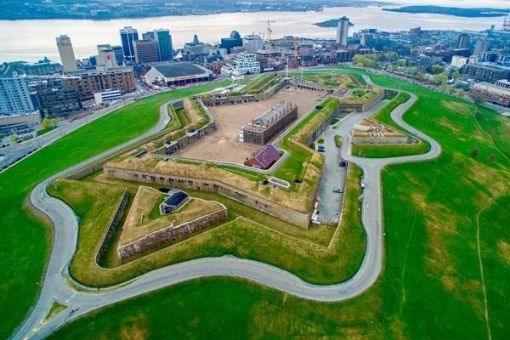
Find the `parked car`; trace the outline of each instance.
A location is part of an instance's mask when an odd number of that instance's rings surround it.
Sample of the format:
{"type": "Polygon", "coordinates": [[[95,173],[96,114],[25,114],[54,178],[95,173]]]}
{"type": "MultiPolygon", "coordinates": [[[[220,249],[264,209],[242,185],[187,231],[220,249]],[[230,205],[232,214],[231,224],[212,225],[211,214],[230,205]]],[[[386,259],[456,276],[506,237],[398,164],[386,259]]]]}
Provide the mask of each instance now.
{"type": "Polygon", "coordinates": [[[334,193],[343,193],[343,191],[341,189],[337,188],[338,189],[334,189],[333,192],[334,193]]]}
{"type": "Polygon", "coordinates": [[[339,164],[340,167],[346,167],[347,166],[347,162],[344,161],[340,161],[339,164]]]}

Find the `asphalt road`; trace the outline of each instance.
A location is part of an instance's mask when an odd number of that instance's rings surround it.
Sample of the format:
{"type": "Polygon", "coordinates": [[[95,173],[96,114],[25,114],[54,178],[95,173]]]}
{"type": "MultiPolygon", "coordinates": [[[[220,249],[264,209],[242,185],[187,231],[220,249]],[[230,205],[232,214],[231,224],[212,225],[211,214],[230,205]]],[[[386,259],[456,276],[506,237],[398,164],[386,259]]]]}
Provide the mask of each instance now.
{"type": "Polygon", "coordinates": [[[417,99],[413,94],[410,100],[396,108],[392,113],[392,118],[401,126],[431,144],[431,149],[427,154],[414,156],[379,159],[367,159],[350,156],[349,149],[351,128],[364,118],[367,114],[352,114],[345,118],[335,133],[343,136],[344,142],[341,151],[342,158],[357,164],[363,169],[365,186],[362,205],[362,220],[367,236],[367,250],[363,261],[357,273],[350,279],[341,283],[330,285],[316,285],[305,282],[293,274],[277,267],[255,261],[226,256],[213,258],[203,258],[169,266],[152,271],[121,285],[104,289],[94,289],[72,284],[68,271],[68,266],[76,248],[78,236],[78,221],[71,208],[61,201],[51,197],[46,192],[46,187],[54,180],[141,140],[165,127],[169,120],[165,106],[161,108],[160,120],[155,128],[134,140],[124,144],[47,179],[35,187],[30,196],[31,203],[49,216],[53,223],[54,231],[53,248],[39,299],[27,318],[12,337],[16,339],[29,338],[37,339],[45,337],[65,324],[87,313],[105,306],[174,284],[197,278],[213,276],[232,276],[244,278],[285,292],[306,299],[320,301],[341,301],[360,295],[375,283],[382,270],[384,241],[382,217],[380,172],[386,165],[407,162],[419,162],[437,157],[441,151],[440,145],[429,137],[402,121],[402,116],[417,99]],[[70,307],[44,322],[44,320],[54,300],[70,307]]]}

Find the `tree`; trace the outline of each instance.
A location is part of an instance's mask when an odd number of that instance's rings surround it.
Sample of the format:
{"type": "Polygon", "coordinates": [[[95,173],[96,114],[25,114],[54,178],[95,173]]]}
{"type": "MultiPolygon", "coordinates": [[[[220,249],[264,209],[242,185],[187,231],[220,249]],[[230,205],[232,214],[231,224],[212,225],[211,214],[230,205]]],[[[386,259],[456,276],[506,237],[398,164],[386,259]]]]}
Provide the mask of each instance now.
{"type": "Polygon", "coordinates": [[[443,73],[436,74],[434,77],[435,81],[440,85],[442,91],[445,92],[447,87],[448,75],[448,73],[446,72],[441,72],[443,73]]]}
{"type": "Polygon", "coordinates": [[[407,62],[406,59],[399,59],[396,61],[396,65],[399,67],[405,67],[407,66],[407,62]]]}
{"type": "Polygon", "coordinates": [[[436,64],[431,66],[431,73],[436,75],[440,74],[444,72],[444,67],[440,65],[439,65],[436,64]]]}
{"type": "Polygon", "coordinates": [[[398,53],[393,51],[386,51],[383,56],[385,61],[392,62],[396,61],[398,58],[398,53]]]}
{"type": "Polygon", "coordinates": [[[19,136],[15,134],[14,134],[10,136],[10,140],[13,142],[17,142],[19,140],[19,136]]]}
{"type": "Polygon", "coordinates": [[[55,126],[57,122],[56,123],[56,119],[52,119],[44,118],[41,122],[41,126],[44,130],[45,129],[55,126]]]}
{"type": "Polygon", "coordinates": [[[455,71],[451,73],[451,77],[456,81],[461,78],[461,76],[459,72],[457,71],[455,71]]]}
{"type": "Polygon", "coordinates": [[[378,58],[377,54],[371,54],[365,55],[357,54],[353,57],[353,61],[354,65],[364,67],[370,68],[374,68],[377,66],[378,58]]]}

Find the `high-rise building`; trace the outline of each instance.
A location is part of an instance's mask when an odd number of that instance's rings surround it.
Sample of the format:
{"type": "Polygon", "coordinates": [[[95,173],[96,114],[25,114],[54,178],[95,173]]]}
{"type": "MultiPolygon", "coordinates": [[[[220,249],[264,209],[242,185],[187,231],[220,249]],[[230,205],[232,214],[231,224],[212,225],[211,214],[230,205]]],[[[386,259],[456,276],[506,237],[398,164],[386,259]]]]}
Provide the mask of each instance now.
{"type": "Polygon", "coordinates": [[[88,100],[94,98],[94,93],[101,92],[107,90],[120,90],[122,94],[130,92],[136,91],[136,82],[132,67],[118,67],[107,71],[89,70],[85,70],[80,72],[76,72],[71,75],[65,76],[63,78],[64,83],[79,92],[82,101],[88,100]]]}
{"type": "Polygon", "coordinates": [[[131,26],[127,26],[120,30],[121,41],[124,55],[124,61],[131,62],[135,61],[134,42],[138,40],[138,31],[131,26]]]}
{"type": "Polygon", "coordinates": [[[124,59],[122,46],[112,46],[112,49],[114,53],[117,64],[119,66],[123,65],[124,59]]]}
{"type": "Polygon", "coordinates": [[[255,52],[255,51],[263,49],[264,43],[260,35],[257,35],[253,34],[251,35],[247,35],[242,38],[242,44],[246,51],[249,52],[255,52]]]}
{"type": "Polygon", "coordinates": [[[115,54],[111,46],[111,45],[106,44],[104,45],[99,45],[97,46],[98,54],[96,61],[96,68],[102,70],[106,70],[114,68],[118,67],[117,66],[117,64],[115,54]]]}
{"type": "Polygon", "coordinates": [[[135,59],[136,63],[147,63],[156,62],[159,60],[158,55],[158,46],[155,40],[139,40],[134,42],[135,55],[135,59]]]}
{"type": "Polygon", "coordinates": [[[348,17],[344,16],[344,17],[340,18],[337,25],[337,28],[336,43],[341,46],[347,46],[348,42],[348,34],[350,22],[348,17]]]}
{"type": "Polygon", "coordinates": [[[469,35],[466,33],[461,33],[458,38],[457,44],[457,48],[465,49],[468,48],[469,42],[469,35]]]}
{"type": "Polygon", "coordinates": [[[243,46],[243,39],[242,39],[240,34],[236,31],[232,31],[229,37],[227,38],[221,38],[221,41],[220,48],[228,49],[227,50],[229,53],[234,47],[238,47],[243,46]]]}
{"type": "Polygon", "coordinates": [[[64,72],[72,72],[77,70],[77,65],[75,56],[71,42],[70,38],[66,35],[61,35],[56,38],[57,46],[62,63],[64,72]]]}
{"type": "Polygon", "coordinates": [[[35,78],[30,82],[30,86],[36,93],[38,99],[39,109],[42,116],[47,117],[66,116],[81,110],[82,108],[79,92],[64,82],[62,78],[58,77],[48,77],[44,78],[35,78]]]}
{"type": "Polygon", "coordinates": [[[149,31],[142,34],[142,39],[145,40],[155,40],[155,32],[153,31],[149,31]]]}
{"type": "Polygon", "coordinates": [[[28,85],[27,77],[24,75],[22,76],[14,75],[12,76],[0,76],[0,116],[9,116],[24,115],[33,113],[35,110],[28,85]]]}
{"type": "Polygon", "coordinates": [[[477,40],[474,50],[473,55],[477,57],[481,54],[487,51],[488,51],[489,45],[489,41],[486,39],[488,38],[479,38],[481,39],[477,40]]]}
{"type": "Polygon", "coordinates": [[[157,44],[159,60],[162,61],[167,61],[172,59],[173,55],[172,39],[168,29],[158,29],[154,31],[154,39],[157,44]]]}

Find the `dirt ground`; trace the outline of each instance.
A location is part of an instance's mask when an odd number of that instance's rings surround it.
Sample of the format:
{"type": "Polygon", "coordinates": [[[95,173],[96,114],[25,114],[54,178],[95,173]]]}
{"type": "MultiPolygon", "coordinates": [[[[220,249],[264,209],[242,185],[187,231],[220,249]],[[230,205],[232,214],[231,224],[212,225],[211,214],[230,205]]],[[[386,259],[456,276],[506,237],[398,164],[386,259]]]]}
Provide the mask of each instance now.
{"type": "Polygon", "coordinates": [[[174,156],[195,159],[237,163],[241,164],[254,152],[261,147],[258,145],[241,142],[239,140],[239,129],[243,126],[249,124],[253,118],[255,118],[278,103],[285,102],[290,102],[297,105],[298,109],[298,116],[300,117],[312,110],[322,98],[324,93],[315,91],[302,90],[283,89],[269,100],[245,104],[209,107],[210,112],[215,118],[217,125],[217,131],[205,137],[182,151],[175,154],[174,156]]]}

